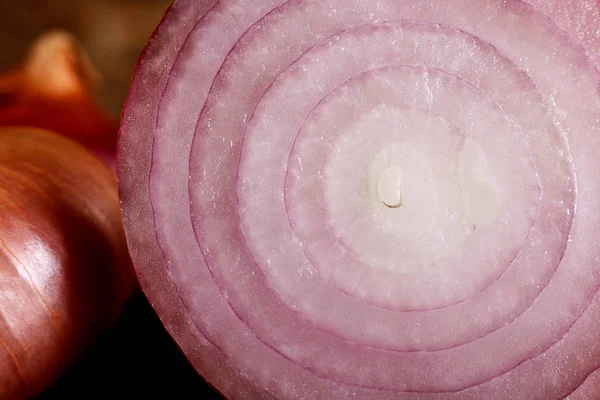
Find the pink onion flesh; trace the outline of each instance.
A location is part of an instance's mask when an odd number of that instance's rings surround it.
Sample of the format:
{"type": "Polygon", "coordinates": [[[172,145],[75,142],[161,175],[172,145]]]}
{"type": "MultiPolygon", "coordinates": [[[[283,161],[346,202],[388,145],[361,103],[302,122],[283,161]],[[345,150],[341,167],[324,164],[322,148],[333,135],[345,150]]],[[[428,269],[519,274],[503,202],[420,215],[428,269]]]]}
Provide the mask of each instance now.
{"type": "Polygon", "coordinates": [[[140,283],[162,320],[198,372],[229,399],[586,399],[600,396],[600,250],[594,238],[600,237],[600,136],[599,73],[594,63],[600,60],[600,7],[594,1],[532,2],[534,6],[515,0],[366,1],[362,0],[245,0],[207,1],[178,0],[168,12],[139,61],[122,119],[118,164],[124,223],[140,283]]]}

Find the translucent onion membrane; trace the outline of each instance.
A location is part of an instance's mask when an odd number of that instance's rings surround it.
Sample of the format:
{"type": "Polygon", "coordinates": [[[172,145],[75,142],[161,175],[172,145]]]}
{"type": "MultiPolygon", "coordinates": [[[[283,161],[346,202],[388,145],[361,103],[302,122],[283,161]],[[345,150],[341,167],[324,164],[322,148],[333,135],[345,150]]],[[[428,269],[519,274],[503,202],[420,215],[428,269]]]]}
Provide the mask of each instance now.
{"type": "Polygon", "coordinates": [[[592,55],[598,35],[598,5],[586,2],[593,14],[558,24],[521,1],[466,0],[410,1],[319,0],[179,1],[170,9],[139,61],[122,119],[118,167],[124,221],[132,256],[143,288],[163,322],[199,373],[229,399],[577,399],[600,397],[600,251],[595,238],[600,237],[600,122],[599,75],[592,55]],[[572,32],[567,22],[579,23],[572,32]]]}

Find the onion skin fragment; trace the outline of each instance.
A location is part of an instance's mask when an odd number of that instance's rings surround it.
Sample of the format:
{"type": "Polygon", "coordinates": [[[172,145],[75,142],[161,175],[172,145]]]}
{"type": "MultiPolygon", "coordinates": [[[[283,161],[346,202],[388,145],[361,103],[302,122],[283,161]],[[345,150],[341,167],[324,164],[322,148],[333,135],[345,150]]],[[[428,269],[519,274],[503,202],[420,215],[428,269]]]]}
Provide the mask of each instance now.
{"type": "Polygon", "coordinates": [[[31,398],[48,386],[69,367],[102,330],[114,323],[134,288],[135,278],[131,267],[121,223],[116,180],[112,171],[82,146],[57,134],[35,128],[3,127],[0,131],[0,398],[10,400],[31,398]]]}

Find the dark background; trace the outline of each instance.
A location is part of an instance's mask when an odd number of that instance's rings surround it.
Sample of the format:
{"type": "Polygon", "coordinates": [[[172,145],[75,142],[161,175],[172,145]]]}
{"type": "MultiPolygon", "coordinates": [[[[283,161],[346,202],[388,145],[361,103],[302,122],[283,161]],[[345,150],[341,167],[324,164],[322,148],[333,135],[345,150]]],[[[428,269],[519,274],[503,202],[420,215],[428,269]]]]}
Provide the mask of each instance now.
{"type": "Polygon", "coordinates": [[[139,295],[128,304],[124,313],[115,327],[107,332],[73,369],[37,400],[82,399],[188,399],[217,400],[222,398],[200,378],[181,353],[162,326],[151,307],[143,296],[139,295]]]}
{"type": "MultiPolygon", "coordinates": [[[[96,95],[107,112],[117,121],[125,98],[136,59],[147,42],[148,38],[161,19],[172,0],[0,0],[0,72],[19,64],[31,44],[40,34],[49,30],[60,29],[68,31],[78,37],[102,76],[96,95]]],[[[41,396],[38,400],[73,399],[131,399],[157,398],[180,399],[220,399],[196,373],[171,339],[143,295],[137,294],[127,306],[123,315],[112,329],[105,333],[72,370],[41,396]]]]}

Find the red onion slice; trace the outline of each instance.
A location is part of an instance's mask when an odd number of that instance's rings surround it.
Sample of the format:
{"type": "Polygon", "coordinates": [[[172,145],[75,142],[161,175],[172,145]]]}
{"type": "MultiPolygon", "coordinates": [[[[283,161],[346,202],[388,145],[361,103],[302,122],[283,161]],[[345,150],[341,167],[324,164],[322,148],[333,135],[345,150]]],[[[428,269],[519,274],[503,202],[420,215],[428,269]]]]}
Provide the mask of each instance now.
{"type": "Polygon", "coordinates": [[[598,248],[590,238],[597,236],[600,184],[594,176],[598,166],[598,73],[582,52],[554,24],[519,1],[418,2],[377,1],[244,1],[198,2],[181,0],[172,7],[139,63],[122,120],[119,171],[125,226],[141,284],[163,321],[197,370],[228,398],[359,398],[554,399],[599,393],[594,371],[600,366],[598,314],[598,248]],[[403,210],[414,230],[388,221],[403,210]],[[428,200],[429,193],[441,194],[448,202],[428,200]],[[480,196],[499,203],[473,204],[480,196]],[[400,179],[405,186],[400,195],[394,188],[400,179]],[[397,253],[391,246],[402,239],[397,253]]]}

